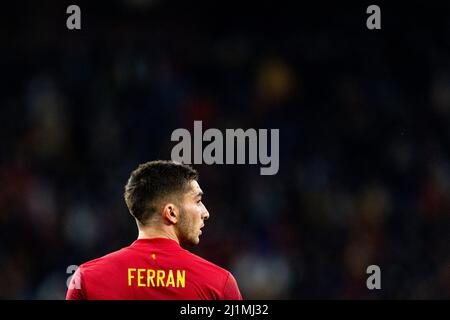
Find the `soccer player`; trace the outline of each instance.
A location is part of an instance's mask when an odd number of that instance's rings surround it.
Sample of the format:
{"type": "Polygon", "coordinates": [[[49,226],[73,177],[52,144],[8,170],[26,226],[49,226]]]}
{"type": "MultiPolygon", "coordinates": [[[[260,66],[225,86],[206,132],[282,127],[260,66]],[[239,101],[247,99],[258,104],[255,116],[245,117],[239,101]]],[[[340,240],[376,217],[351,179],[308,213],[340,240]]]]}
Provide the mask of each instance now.
{"type": "Polygon", "coordinates": [[[209,218],[209,213],[202,202],[202,191],[197,181],[198,172],[189,166],[168,161],[153,161],[139,165],[132,173],[125,187],[124,197],[129,211],[136,221],[139,233],[138,239],[129,246],[100,258],[82,264],[72,277],[66,297],[67,300],[86,299],[121,299],[178,299],[182,300],[209,299],[243,300],[236,281],[230,272],[182,248],[180,244],[198,245],[204,222],[209,218]]]}

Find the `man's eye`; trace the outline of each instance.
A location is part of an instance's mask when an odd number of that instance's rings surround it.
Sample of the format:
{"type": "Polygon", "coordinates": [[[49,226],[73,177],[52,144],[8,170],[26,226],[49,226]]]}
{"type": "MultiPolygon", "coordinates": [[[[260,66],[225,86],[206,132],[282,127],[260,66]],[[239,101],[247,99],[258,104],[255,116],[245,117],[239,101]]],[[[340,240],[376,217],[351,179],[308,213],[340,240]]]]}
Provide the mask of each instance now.
{"type": "Polygon", "coordinates": [[[198,200],[197,203],[201,203],[202,200],[198,200]]]}

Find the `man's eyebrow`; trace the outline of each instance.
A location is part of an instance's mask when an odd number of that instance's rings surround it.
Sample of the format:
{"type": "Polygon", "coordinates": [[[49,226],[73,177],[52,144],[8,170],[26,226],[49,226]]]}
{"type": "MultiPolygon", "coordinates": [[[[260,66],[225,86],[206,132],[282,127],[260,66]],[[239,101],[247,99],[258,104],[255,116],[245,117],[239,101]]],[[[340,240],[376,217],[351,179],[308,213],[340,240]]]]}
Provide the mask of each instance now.
{"type": "Polygon", "coordinates": [[[203,196],[204,192],[203,194],[203,191],[201,191],[197,193],[196,197],[200,197],[203,196]]]}

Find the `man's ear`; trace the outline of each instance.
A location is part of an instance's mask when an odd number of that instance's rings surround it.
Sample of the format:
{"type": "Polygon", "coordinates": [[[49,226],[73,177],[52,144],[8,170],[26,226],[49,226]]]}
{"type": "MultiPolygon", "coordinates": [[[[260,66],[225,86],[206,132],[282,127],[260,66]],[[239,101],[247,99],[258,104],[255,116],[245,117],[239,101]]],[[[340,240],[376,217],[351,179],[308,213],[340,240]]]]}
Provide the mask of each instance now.
{"type": "Polygon", "coordinates": [[[178,208],[173,203],[169,203],[165,205],[163,209],[163,217],[165,221],[170,223],[172,224],[176,224],[178,221],[179,216],[178,215],[178,208]]]}

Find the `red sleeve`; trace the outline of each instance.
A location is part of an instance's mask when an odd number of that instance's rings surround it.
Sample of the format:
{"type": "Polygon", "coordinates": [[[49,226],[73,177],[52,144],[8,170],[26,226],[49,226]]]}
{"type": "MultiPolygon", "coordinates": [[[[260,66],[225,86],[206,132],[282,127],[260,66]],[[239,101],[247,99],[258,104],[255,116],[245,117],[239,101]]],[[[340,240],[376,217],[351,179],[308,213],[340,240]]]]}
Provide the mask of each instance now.
{"type": "Polygon", "coordinates": [[[243,298],[239,290],[237,283],[235,279],[231,273],[230,272],[227,280],[228,281],[226,281],[223,293],[223,299],[226,300],[243,300],[243,298]]]}
{"type": "Polygon", "coordinates": [[[84,293],[82,280],[81,271],[81,267],[79,267],[75,272],[70,281],[68,289],[66,296],[66,300],[85,300],[86,298],[84,293]]]}

